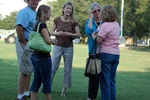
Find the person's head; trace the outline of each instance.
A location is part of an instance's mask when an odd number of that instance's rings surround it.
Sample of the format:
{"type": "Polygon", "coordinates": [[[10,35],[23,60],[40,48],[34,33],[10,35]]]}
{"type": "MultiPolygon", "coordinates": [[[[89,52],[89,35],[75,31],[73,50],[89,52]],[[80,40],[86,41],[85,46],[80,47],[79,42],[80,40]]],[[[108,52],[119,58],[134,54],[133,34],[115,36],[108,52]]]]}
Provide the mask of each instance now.
{"type": "Polygon", "coordinates": [[[45,22],[45,21],[50,19],[51,13],[51,8],[49,6],[45,5],[41,5],[41,7],[40,5],[37,11],[36,18],[37,23],[38,22],[45,22]]]}
{"type": "Polygon", "coordinates": [[[73,4],[70,2],[66,2],[68,3],[65,3],[62,9],[62,15],[66,15],[64,14],[71,16],[73,15],[74,9],[73,4]]]}
{"type": "Polygon", "coordinates": [[[36,10],[36,9],[38,5],[41,0],[24,0],[28,5],[31,9],[36,10]]]}
{"type": "Polygon", "coordinates": [[[62,9],[62,16],[70,16],[72,22],[76,21],[76,19],[74,17],[74,7],[72,3],[70,2],[66,2],[68,3],[65,3],[62,9]]]}
{"type": "Polygon", "coordinates": [[[115,8],[112,6],[108,4],[108,5],[103,6],[101,10],[101,19],[105,22],[112,22],[116,21],[117,16],[117,12],[115,8]]]}
{"type": "Polygon", "coordinates": [[[89,11],[90,15],[95,18],[98,17],[100,17],[100,13],[101,9],[100,5],[97,3],[92,3],[90,6],[89,11]]]}

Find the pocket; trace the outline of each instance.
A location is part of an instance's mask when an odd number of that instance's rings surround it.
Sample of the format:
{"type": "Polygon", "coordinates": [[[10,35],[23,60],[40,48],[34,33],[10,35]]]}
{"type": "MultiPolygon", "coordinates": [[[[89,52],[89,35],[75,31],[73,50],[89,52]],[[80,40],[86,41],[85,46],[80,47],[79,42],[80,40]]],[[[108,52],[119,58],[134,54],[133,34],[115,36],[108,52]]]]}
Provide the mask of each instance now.
{"type": "Polygon", "coordinates": [[[33,53],[34,50],[30,49],[28,44],[28,42],[24,48],[23,47],[24,51],[28,52],[33,53]]]}
{"type": "Polygon", "coordinates": [[[43,58],[36,56],[34,56],[34,60],[37,62],[39,62],[43,61],[43,58]]]}

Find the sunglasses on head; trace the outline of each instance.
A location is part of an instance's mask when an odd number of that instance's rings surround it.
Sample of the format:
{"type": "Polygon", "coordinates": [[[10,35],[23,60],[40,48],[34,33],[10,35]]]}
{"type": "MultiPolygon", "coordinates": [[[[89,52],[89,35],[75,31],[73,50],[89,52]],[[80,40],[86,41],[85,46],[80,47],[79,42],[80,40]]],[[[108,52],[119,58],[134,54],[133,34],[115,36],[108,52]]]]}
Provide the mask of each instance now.
{"type": "Polygon", "coordinates": [[[100,9],[92,11],[95,13],[97,12],[100,12],[100,9]]]}

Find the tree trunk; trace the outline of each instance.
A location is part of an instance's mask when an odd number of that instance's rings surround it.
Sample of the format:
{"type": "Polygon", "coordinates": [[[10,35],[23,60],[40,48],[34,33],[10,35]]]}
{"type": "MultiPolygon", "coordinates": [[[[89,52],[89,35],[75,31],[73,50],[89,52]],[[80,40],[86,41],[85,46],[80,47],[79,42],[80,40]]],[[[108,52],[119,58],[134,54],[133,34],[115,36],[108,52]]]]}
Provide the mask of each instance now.
{"type": "Polygon", "coordinates": [[[133,44],[135,46],[137,46],[137,32],[134,33],[133,44]]]}

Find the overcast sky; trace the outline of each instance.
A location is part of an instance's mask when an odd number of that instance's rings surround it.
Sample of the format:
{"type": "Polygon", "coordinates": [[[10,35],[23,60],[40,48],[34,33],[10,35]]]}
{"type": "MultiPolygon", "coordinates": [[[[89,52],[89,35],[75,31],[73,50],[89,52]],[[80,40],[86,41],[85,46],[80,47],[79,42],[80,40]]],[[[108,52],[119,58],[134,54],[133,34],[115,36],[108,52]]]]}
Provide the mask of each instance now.
{"type": "MultiPolygon", "coordinates": [[[[25,0],[0,0],[0,13],[4,18],[5,15],[9,15],[11,11],[12,12],[15,11],[19,11],[19,10],[27,5],[24,1],[25,0]]],[[[53,1],[51,0],[41,0],[40,4],[43,4],[47,1],[53,1]]]]}

